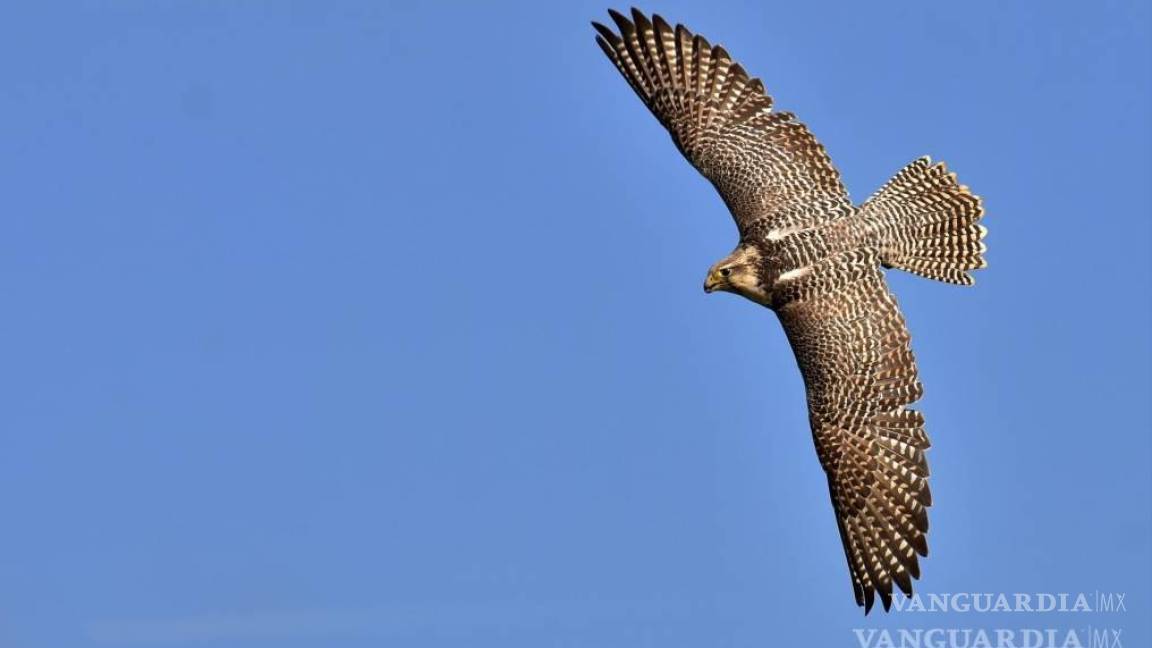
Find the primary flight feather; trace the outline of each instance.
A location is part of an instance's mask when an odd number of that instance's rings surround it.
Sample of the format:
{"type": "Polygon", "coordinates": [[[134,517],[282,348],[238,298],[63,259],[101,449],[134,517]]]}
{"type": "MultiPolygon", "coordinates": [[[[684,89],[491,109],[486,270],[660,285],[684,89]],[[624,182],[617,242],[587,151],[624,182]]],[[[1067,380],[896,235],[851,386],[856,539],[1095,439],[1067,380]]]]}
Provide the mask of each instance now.
{"type": "Polygon", "coordinates": [[[920,573],[918,557],[926,556],[927,508],[931,503],[925,450],[929,447],[922,414],[907,407],[923,395],[906,325],[880,267],[894,267],[948,283],[972,285],[969,271],[985,267],[981,201],[940,164],[923,157],[909,164],[863,204],[854,207],[822,144],[790,112],[775,112],[761,82],[749,76],[724,50],[677,24],[674,28],[657,15],[649,18],[633,8],[630,18],[610,10],[618,32],[596,22],[597,42],[693,166],[714,185],[737,222],[740,238],[735,250],[709,270],[703,289],[733,292],[775,311],[784,328],[805,382],[811,426],[819,462],[825,471],[857,603],[870,611],[878,594],[885,609],[890,607],[894,584],[908,596],[920,573]]]}

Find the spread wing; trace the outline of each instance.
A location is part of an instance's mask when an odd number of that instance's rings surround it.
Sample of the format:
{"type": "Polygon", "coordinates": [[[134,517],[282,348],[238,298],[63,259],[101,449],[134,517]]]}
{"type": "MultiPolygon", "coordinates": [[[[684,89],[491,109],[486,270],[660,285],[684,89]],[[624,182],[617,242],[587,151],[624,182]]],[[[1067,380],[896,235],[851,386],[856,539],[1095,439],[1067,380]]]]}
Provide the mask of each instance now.
{"type": "Polygon", "coordinates": [[[802,272],[778,289],[775,307],[796,355],[806,385],[811,427],[819,460],[825,470],[857,601],[869,611],[878,592],[886,610],[890,607],[893,582],[910,597],[913,578],[920,578],[917,555],[926,556],[927,508],[931,502],[927,479],[929,473],[924,453],[929,446],[921,413],[904,407],[920,398],[922,391],[903,316],[887,287],[874,250],[857,250],[830,258],[802,272]]]}
{"type": "Polygon", "coordinates": [[[726,51],[679,25],[672,29],[658,14],[650,21],[634,8],[631,21],[614,11],[609,11],[621,34],[595,22],[598,43],[647,106],[670,133],[679,150],[719,191],[743,234],[751,223],[767,218],[770,228],[807,226],[851,212],[851,204],[838,174],[821,144],[790,112],[772,112],[772,102],[759,79],[750,78],[740,65],[733,62],[726,51]]]}

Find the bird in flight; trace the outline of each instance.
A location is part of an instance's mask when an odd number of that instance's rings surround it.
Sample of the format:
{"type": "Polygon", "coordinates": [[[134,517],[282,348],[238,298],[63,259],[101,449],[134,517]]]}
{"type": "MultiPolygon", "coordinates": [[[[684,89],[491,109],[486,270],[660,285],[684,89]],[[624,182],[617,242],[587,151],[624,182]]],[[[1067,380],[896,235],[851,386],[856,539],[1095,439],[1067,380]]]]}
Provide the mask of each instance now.
{"type": "Polygon", "coordinates": [[[907,407],[923,395],[905,321],[880,268],[897,268],[946,283],[972,285],[970,271],[985,267],[981,200],[941,164],[924,157],[911,162],[861,205],[853,205],[822,144],[789,112],[776,112],[760,80],[750,76],[725,50],[683,27],[632,9],[631,18],[609,11],[619,33],[595,21],[596,41],[691,164],[715,186],[739,227],[739,242],[734,251],[707,271],[704,292],[725,291],[740,295],[776,312],[794,352],[806,387],[810,424],[819,461],[825,472],[857,603],[868,614],[878,594],[886,611],[890,608],[894,584],[909,597],[920,574],[918,557],[927,556],[928,507],[931,503],[925,450],[930,446],[921,413],[907,407]]]}

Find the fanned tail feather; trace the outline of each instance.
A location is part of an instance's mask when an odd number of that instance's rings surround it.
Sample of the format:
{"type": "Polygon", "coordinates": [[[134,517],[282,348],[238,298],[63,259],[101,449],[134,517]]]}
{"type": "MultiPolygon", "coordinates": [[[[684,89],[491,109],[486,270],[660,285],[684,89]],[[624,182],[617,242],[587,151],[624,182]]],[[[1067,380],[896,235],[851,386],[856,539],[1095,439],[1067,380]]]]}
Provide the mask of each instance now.
{"type": "Polygon", "coordinates": [[[904,168],[861,206],[858,222],[865,228],[869,236],[878,237],[882,261],[885,266],[899,268],[929,278],[961,285],[972,285],[974,280],[968,271],[986,267],[984,237],[987,229],[977,223],[984,214],[981,199],[957,182],[955,174],[948,171],[943,162],[934,164],[928,157],[922,157],[904,168]]]}

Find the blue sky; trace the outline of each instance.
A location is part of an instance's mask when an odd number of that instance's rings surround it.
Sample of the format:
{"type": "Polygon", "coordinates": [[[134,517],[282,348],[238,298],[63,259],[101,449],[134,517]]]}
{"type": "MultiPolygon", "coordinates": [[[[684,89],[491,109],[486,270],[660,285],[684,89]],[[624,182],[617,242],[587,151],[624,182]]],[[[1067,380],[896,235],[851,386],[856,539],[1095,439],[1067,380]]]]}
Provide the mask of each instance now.
{"type": "Polygon", "coordinates": [[[852,628],[1120,627],[1126,645],[1149,645],[1152,515],[1149,472],[1150,12],[1146,2],[963,3],[669,2],[646,6],[721,43],[822,138],[857,201],[923,153],[945,160],[986,201],[990,267],[966,290],[894,273],[889,276],[909,320],[926,390],[935,501],[921,592],[1126,592],[1127,614],[873,614],[865,620],[855,606],[824,483],[811,443],[799,372],[773,314],[730,295],[703,295],[703,273],[735,244],[735,231],[713,189],[691,169],[596,47],[588,20],[606,17],[599,3],[161,2],[125,1],[10,5],[0,23],[0,211],[0,360],[0,512],[0,645],[22,648],[113,646],[439,646],[563,647],[859,645],[852,628]]]}

